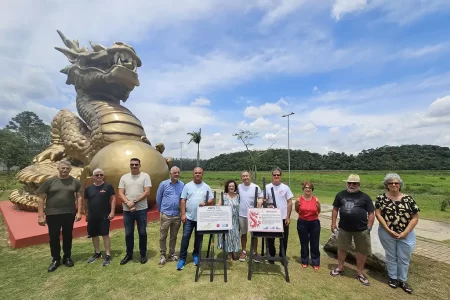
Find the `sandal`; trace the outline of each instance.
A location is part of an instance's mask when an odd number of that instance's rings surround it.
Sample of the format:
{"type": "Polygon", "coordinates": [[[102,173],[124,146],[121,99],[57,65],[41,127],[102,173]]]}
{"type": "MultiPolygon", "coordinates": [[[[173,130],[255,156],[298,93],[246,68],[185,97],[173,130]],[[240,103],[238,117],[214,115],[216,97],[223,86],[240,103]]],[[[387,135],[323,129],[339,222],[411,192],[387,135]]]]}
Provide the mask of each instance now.
{"type": "Polygon", "coordinates": [[[343,270],[339,270],[337,268],[333,269],[330,273],[330,275],[334,277],[335,276],[343,275],[344,273],[344,271],[343,270]]]}
{"type": "Polygon", "coordinates": [[[319,270],[319,266],[313,266],[313,269],[317,271],[319,270]]]}
{"type": "Polygon", "coordinates": [[[412,294],[412,290],[405,281],[401,281],[399,284],[400,287],[406,292],[410,294],[412,294]]]}
{"type": "Polygon", "coordinates": [[[368,277],[366,277],[362,274],[358,275],[355,275],[355,278],[359,280],[361,283],[362,284],[366,286],[369,286],[370,284],[367,278],[368,277]]]}
{"type": "Polygon", "coordinates": [[[395,288],[394,289],[398,287],[398,283],[399,284],[397,279],[395,279],[389,278],[388,284],[391,288],[395,288]]]}
{"type": "Polygon", "coordinates": [[[307,268],[309,266],[306,264],[302,264],[302,266],[301,264],[302,268],[307,268]]]}

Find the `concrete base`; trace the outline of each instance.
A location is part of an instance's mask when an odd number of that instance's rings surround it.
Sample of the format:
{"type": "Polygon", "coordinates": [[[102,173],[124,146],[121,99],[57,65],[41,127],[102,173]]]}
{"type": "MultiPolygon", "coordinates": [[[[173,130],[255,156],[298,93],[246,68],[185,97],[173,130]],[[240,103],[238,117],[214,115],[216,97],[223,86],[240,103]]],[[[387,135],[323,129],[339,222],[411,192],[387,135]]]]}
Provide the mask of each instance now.
{"type": "MultiPolygon", "coordinates": [[[[0,201],[0,212],[2,215],[8,231],[10,243],[12,248],[21,248],[33,245],[49,243],[47,226],[39,226],[37,222],[37,212],[28,212],[19,210],[14,204],[9,201],[0,201]]],[[[73,232],[73,238],[87,236],[87,224],[84,215],[79,222],[75,222],[73,232]]],[[[123,217],[121,214],[116,216],[111,222],[110,228],[111,230],[123,228],[123,217]]],[[[159,212],[156,210],[152,210],[148,212],[148,222],[159,221],[159,212]]]]}

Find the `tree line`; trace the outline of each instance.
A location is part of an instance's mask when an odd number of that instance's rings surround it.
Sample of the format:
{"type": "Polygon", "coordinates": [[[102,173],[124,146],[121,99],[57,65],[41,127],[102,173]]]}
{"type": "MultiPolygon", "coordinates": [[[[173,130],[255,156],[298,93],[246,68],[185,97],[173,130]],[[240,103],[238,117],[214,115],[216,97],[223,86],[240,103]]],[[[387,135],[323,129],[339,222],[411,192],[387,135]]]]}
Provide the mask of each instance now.
{"type": "MultiPolygon", "coordinates": [[[[384,146],[377,148],[364,150],[356,155],[351,154],[332,152],[323,155],[303,150],[290,150],[291,164],[291,170],[385,170],[389,169],[396,170],[450,170],[450,148],[433,145],[403,145],[401,146],[384,146]]],[[[210,159],[200,161],[200,165],[205,169],[213,171],[240,171],[245,169],[252,170],[255,163],[259,171],[268,171],[277,166],[285,170],[288,170],[288,156],[287,149],[270,149],[261,151],[251,150],[253,156],[260,156],[257,161],[251,158],[248,151],[237,152],[224,154],[219,155],[210,159]]],[[[187,169],[188,164],[183,158],[183,169],[187,169]]],[[[174,159],[179,165],[180,159],[174,159]]],[[[193,162],[188,166],[194,167],[193,162]]]]}
{"type": "MultiPolygon", "coordinates": [[[[386,145],[378,148],[364,150],[356,155],[343,153],[329,152],[324,155],[302,150],[290,150],[291,164],[291,170],[385,170],[389,169],[406,170],[450,170],[450,148],[433,145],[413,145],[391,146],[386,145]]],[[[254,132],[241,130],[233,135],[245,145],[246,151],[222,154],[210,159],[200,159],[201,129],[187,133],[191,142],[197,144],[197,158],[174,158],[173,165],[179,166],[183,170],[191,170],[198,166],[214,171],[238,171],[246,169],[256,174],[257,170],[262,171],[268,171],[277,166],[283,169],[288,169],[288,154],[287,149],[272,149],[274,142],[265,150],[251,150],[252,142],[258,137],[258,133],[254,132]]],[[[0,130],[0,162],[9,172],[12,167],[22,168],[32,163],[33,157],[47,147],[51,143],[50,126],[44,123],[34,112],[24,111],[13,117],[6,127],[0,130]]]]}

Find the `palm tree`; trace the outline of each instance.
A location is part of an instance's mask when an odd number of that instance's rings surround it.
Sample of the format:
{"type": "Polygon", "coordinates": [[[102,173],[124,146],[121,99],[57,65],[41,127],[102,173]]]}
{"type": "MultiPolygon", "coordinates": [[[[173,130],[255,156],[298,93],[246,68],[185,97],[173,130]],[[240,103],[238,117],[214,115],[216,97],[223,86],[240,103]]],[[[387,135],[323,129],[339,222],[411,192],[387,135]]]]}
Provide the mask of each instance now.
{"type": "Polygon", "coordinates": [[[192,142],[196,143],[198,147],[197,152],[197,167],[199,167],[200,154],[199,153],[199,145],[201,141],[201,129],[200,127],[199,131],[188,132],[187,134],[191,136],[191,138],[189,142],[188,141],[188,145],[191,141],[192,142]]]}

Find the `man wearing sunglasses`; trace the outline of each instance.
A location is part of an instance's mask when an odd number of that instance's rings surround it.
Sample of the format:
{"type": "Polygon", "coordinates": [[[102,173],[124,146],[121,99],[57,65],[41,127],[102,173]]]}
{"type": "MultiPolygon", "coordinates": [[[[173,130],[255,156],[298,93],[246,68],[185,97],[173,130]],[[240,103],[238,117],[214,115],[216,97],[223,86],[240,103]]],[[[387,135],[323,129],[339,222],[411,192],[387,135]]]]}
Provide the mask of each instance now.
{"type": "Polygon", "coordinates": [[[150,177],[147,173],[140,171],[140,161],[137,157],[130,160],[130,166],[131,172],[122,176],[119,183],[118,193],[122,201],[123,211],[123,219],[125,231],[126,253],[125,257],[121,260],[120,264],[123,265],[132,260],[134,245],[134,225],[136,222],[138,231],[139,241],[140,260],[141,264],[145,264],[147,261],[147,233],[146,229],[147,225],[147,211],[148,209],[147,198],[150,193],[150,189],[152,185],[150,177]]]}
{"type": "Polygon", "coordinates": [[[109,231],[110,229],[110,220],[114,219],[115,201],[115,193],[112,185],[104,181],[104,171],[98,168],[93,171],[92,181],[93,179],[93,184],[87,186],[84,192],[85,206],[87,209],[87,223],[88,238],[92,238],[92,242],[94,247],[95,252],[91,258],[89,258],[88,263],[92,263],[102,257],[100,249],[100,243],[99,236],[102,236],[104,244],[106,255],[104,258],[103,266],[109,265],[111,260],[109,231]]]}
{"type": "MultiPolygon", "coordinates": [[[[289,230],[290,220],[292,208],[292,202],[293,194],[289,186],[286,185],[281,182],[282,172],[280,168],[277,167],[272,170],[272,182],[265,187],[266,191],[267,202],[269,206],[273,206],[274,201],[273,200],[271,191],[273,187],[274,192],[276,205],[281,211],[281,216],[283,220],[283,229],[284,233],[283,244],[285,250],[285,254],[287,254],[288,239],[289,235],[289,230]]],[[[267,238],[268,248],[270,256],[275,256],[276,251],[275,246],[275,238],[267,238]]],[[[281,245],[280,243],[279,251],[279,255],[281,258],[281,245]]],[[[270,265],[275,261],[269,260],[270,265]]]]}
{"type": "Polygon", "coordinates": [[[337,230],[336,221],[339,212],[340,217],[338,235],[338,266],[330,272],[330,276],[337,276],[343,274],[344,264],[347,253],[350,249],[353,239],[355,244],[357,268],[357,275],[354,277],[359,280],[363,285],[368,286],[369,282],[363,272],[364,267],[367,255],[371,255],[370,231],[374,222],[374,213],[375,209],[372,201],[369,195],[360,191],[360,175],[352,174],[345,180],[347,188],[336,195],[333,205],[331,229],[333,233],[337,230]]]}

